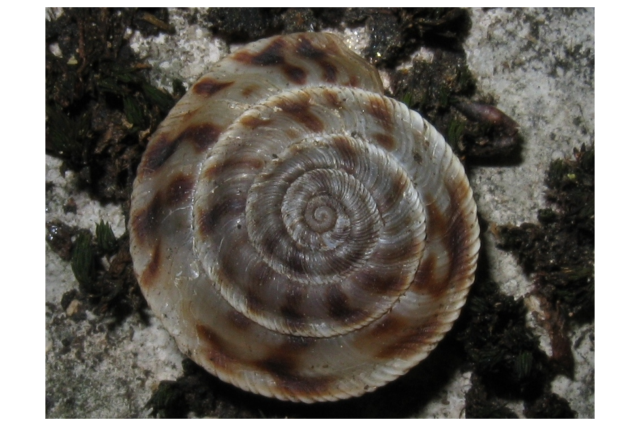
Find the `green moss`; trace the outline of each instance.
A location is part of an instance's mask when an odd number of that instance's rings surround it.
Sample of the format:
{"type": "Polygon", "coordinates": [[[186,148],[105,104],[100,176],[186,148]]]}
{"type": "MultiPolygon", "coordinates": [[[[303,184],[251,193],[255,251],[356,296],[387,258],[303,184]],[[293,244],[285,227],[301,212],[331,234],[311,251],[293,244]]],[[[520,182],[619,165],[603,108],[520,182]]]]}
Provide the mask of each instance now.
{"type": "Polygon", "coordinates": [[[94,283],[96,270],[95,265],[96,260],[94,248],[92,244],[92,236],[87,232],[81,232],[78,236],[75,242],[71,262],[72,270],[81,288],[86,290],[91,288],[94,283]]]}
{"type": "Polygon", "coordinates": [[[454,145],[458,143],[461,139],[464,132],[465,126],[465,122],[456,120],[455,119],[450,122],[449,127],[447,133],[447,140],[449,144],[454,145]]]}
{"type": "Polygon", "coordinates": [[[99,224],[96,224],[96,239],[98,248],[103,252],[108,254],[112,254],[116,250],[117,246],[117,242],[114,234],[112,230],[110,225],[101,220],[99,224]]]}

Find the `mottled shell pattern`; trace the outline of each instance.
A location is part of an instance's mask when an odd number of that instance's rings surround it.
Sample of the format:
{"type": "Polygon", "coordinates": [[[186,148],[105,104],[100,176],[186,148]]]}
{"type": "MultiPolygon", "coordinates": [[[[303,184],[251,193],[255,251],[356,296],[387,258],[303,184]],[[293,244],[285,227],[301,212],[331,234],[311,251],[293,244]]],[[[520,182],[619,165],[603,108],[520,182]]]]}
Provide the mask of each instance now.
{"type": "Polygon", "coordinates": [[[278,399],[305,402],[328,401],[363,395],[395,379],[426,357],[458,317],[474,278],[479,247],[476,207],[463,167],[435,128],[403,104],[385,97],[377,71],[332,34],[300,33],[259,40],[224,58],[179,101],[153,136],[141,161],[132,196],[130,221],[131,251],[138,281],[149,304],[185,354],[214,375],[245,390],[278,399]]]}

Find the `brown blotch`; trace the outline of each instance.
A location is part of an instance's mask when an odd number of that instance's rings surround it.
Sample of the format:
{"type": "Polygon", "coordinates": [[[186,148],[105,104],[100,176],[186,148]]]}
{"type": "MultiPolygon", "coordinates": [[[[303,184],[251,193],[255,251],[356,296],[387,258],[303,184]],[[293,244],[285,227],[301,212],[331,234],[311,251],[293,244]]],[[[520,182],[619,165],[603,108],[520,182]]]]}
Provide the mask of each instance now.
{"type": "Polygon", "coordinates": [[[296,48],[296,53],[303,58],[313,60],[323,71],[324,80],[329,83],[335,83],[337,79],[337,68],[330,62],[326,59],[327,53],[325,50],[315,47],[307,38],[302,38],[296,48]]]}
{"type": "Polygon", "coordinates": [[[279,346],[278,350],[285,353],[291,353],[295,351],[306,350],[317,344],[318,342],[317,338],[313,337],[298,336],[292,335],[288,335],[286,342],[279,346]]]}
{"type": "Polygon", "coordinates": [[[271,257],[275,255],[278,250],[280,246],[280,239],[276,232],[271,231],[265,236],[262,248],[264,251],[264,253],[271,257]]]}
{"type": "Polygon", "coordinates": [[[337,80],[338,71],[336,67],[331,62],[324,60],[320,60],[322,61],[318,61],[318,65],[322,68],[323,72],[323,77],[326,83],[335,83],[337,80]]]}
{"type": "Polygon", "coordinates": [[[419,165],[421,165],[423,161],[423,159],[420,153],[416,151],[413,154],[413,158],[415,162],[419,165]]]}
{"type": "Polygon", "coordinates": [[[378,144],[382,147],[388,151],[391,151],[395,149],[396,145],[396,139],[391,136],[387,134],[380,133],[376,133],[372,135],[374,136],[373,137],[378,144]]]}
{"type": "Polygon", "coordinates": [[[221,82],[211,78],[203,78],[193,86],[193,90],[196,94],[205,96],[209,97],[231,85],[235,83],[233,81],[229,82],[221,82]]]}
{"type": "Polygon", "coordinates": [[[420,265],[417,271],[412,287],[416,292],[427,293],[436,298],[440,297],[445,293],[449,286],[449,273],[442,280],[437,281],[435,277],[435,270],[437,263],[436,255],[430,254],[420,265]]]}
{"type": "Polygon", "coordinates": [[[337,109],[340,109],[343,105],[337,93],[331,90],[324,90],[322,93],[324,98],[328,105],[333,107],[337,109]]]}
{"type": "Polygon", "coordinates": [[[331,285],[327,290],[325,294],[326,300],[326,308],[330,316],[336,320],[345,323],[361,318],[364,313],[361,309],[350,306],[347,295],[336,285],[331,285]]]}
{"type": "Polygon", "coordinates": [[[220,134],[220,129],[216,126],[210,123],[200,123],[202,124],[193,125],[184,130],[179,136],[178,140],[183,141],[190,141],[194,146],[198,152],[202,152],[217,142],[220,134]]]}
{"type": "Polygon", "coordinates": [[[169,140],[166,135],[161,135],[147,150],[144,156],[144,159],[141,168],[143,176],[153,173],[163,166],[166,162],[175,152],[178,144],[178,139],[169,140]]]}
{"type": "Polygon", "coordinates": [[[180,174],[173,178],[173,179],[169,184],[166,191],[166,203],[168,207],[174,207],[181,204],[189,199],[195,185],[195,180],[189,176],[184,174],[180,174]]]}
{"type": "Polygon", "coordinates": [[[378,208],[381,213],[387,212],[395,206],[398,201],[403,197],[403,192],[406,187],[406,181],[402,180],[402,176],[395,176],[395,180],[391,181],[391,188],[387,191],[381,194],[378,200],[378,208]]]}
{"type": "Polygon", "coordinates": [[[256,294],[249,291],[246,294],[246,302],[248,310],[254,313],[260,312],[264,310],[265,304],[263,300],[256,294]]]}
{"type": "Polygon", "coordinates": [[[302,36],[299,41],[296,47],[296,53],[300,56],[307,59],[316,60],[324,58],[328,54],[322,49],[318,48],[311,43],[306,37],[302,36]]]}
{"type": "Polygon", "coordinates": [[[253,285],[258,285],[262,283],[266,283],[270,282],[273,276],[274,272],[265,262],[261,262],[254,265],[249,272],[249,282],[253,285]]]}
{"type": "Polygon", "coordinates": [[[392,115],[389,109],[387,104],[382,97],[374,96],[370,96],[368,104],[366,107],[367,112],[379,121],[383,128],[388,131],[392,130],[394,126],[392,115]]]}
{"type": "Polygon", "coordinates": [[[156,279],[161,266],[161,254],[160,241],[154,247],[150,261],[143,272],[140,280],[140,284],[146,289],[152,287],[156,279]]]}
{"type": "Polygon", "coordinates": [[[157,193],[147,207],[137,212],[132,221],[132,231],[143,243],[151,239],[156,235],[163,213],[163,203],[161,194],[157,193]]]}
{"type": "Polygon", "coordinates": [[[382,338],[386,340],[387,336],[397,336],[410,325],[406,321],[402,319],[389,314],[384,316],[381,320],[370,327],[369,335],[377,339],[382,338]]]}
{"type": "Polygon", "coordinates": [[[241,94],[242,96],[246,98],[250,97],[253,93],[260,88],[259,86],[255,85],[249,85],[242,89],[241,94]]]}
{"type": "Polygon", "coordinates": [[[356,75],[351,75],[347,84],[347,86],[354,87],[352,88],[356,88],[360,87],[360,80],[358,76],[356,75]]]}
{"type": "Polygon", "coordinates": [[[300,132],[297,130],[290,128],[286,129],[285,130],[285,135],[290,139],[296,139],[300,137],[300,132]]]}
{"type": "Polygon", "coordinates": [[[371,271],[364,270],[356,272],[356,278],[357,282],[362,283],[362,286],[373,293],[381,295],[391,295],[396,294],[404,288],[406,283],[405,280],[393,273],[384,273],[381,271],[371,271]]]}
{"type": "Polygon", "coordinates": [[[287,98],[279,100],[275,106],[282,109],[284,113],[292,117],[294,120],[303,125],[313,132],[323,132],[324,126],[320,119],[310,111],[310,99],[307,94],[307,97],[301,100],[287,99],[287,98]]]}
{"type": "MultiPolygon", "coordinates": [[[[430,284],[427,289],[429,293],[435,296],[440,296],[450,289],[451,283],[459,281],[469,273],[465,256],[467,255],[470,236],[470,230],[466,222],[464,214],[448,214],[439,210],[431,198],[427,196],[427,212],[429,219],[427,230],[428,234],[433,234],[433,229],[441,231],[434,236],[434,238],[443,237],[442,241],[450,258],[449,268],[444,275],[444,277],[440,283],[430,284]]],[[[450,188],[447,188],[451,197],[451,209],[457,209],[465,198],[469,196],[469,189],[465,187],[457,193],[450,188]]],[[[418,272],[426,276],[429,265],[421,265],[418,272]],[[425,271],[421,271],[424,267],[425,271]]]]}
{"type": "Polygon", "coordinates": [[[264,372],[268,373],[276,380],[278,387],[284,390],[285,394],[302,396],[301,395],[311,396],[327,393],[335,380],[329,376],[311,377],[305,374],[305,372],[299,371],[297,364],[291,355],[283,356],[279,354],[275,354],[267,358],[256,362],[255,367],[264,372]]]}
{"type": "Polygon", "coordinates": [[[306,81],[307,74],[305,70],[301,68],[288,64],[283,64],[283,70],[289,81],[293,82],[294,84],[301,85],[305,83],[306,81]]]}
{"type": "Polygon", "coordinates": [[[248,115],[241,118],[240,123],[245,127],[253,130],[259,127],[268,125],[273,122],[271,119],[262,119],[258,117],[248,115]]]}
{"type": "Polygon", "coordinates": [[[227,315],[228,320],[236,329],[241,330],[245,330],[249,328],[253,323],[252,321],[240,312],[232,308],[227,315]]]}
{"type": "Polygon", "coordinates": [[[355,166],[358,157],[358,153],[356,149],[345,136],[335,136],[332,140],[334,145],[339,153],[343,161],[341,162],[340,166],[346,173],[353,174],[355,171],[355,166]]]}
{"type": "Polygon", "coordinates": [[[246,51],[240,51],[231,56],[233,60],[244,63],[260,66],[271,66],[285,63],[285,59],[282,51],[286,43],[281,37],[272,42],[264,49],[260,52],[253,54],[246,51]]]}
{"type": "Polygon", "coordinates": [[[217,198],[207,211],[199,211],[199,219],[198,228],[203,235],[211,235],[221,220],[228,215],[236,216],[242,213],[245,209],[246,199],[242,197],[234,196],[231,194],[224,194],[219,198],[217,198]]]}
{"type": "MultiPolygon", "coordinates": [[[[461,259],[466,247],[465,240],[467,233],[464,222],[461,215],[458,215],[454,222],[450,223],[448,218],[439,210],[434,201],[427,196],[427,207],[428,221],[427,232],[430,235],[435,233],[434,237],[440,237],[444,235],[445,239],[443,241],[446,250],[450,257],[450,263],[449,268],[441,282],[427,283],[423,283],[424,288],[432,295],[436,297],[440,296],[449,289],[450,284],[454,277],[454,270],[459,263],[464,259],[461,259]],[[432,230],[437,230],[440,232],[436,233],[432,230]]],[[[429,275],[429,265],[426,261],[425,264],[420,266],[418,272],[420,280],[429,279],[423,275],[429,275]]]]}
{"type": "Polygon", "coordinates": [[[228,170],[243,169],[259,170],[263,168],[265,164],[263,159],[247,157],[245,158],[239,155],[234,155],[226,159],[225,159],[221,167],[221,173],[227,172],[228,170]]]}
{"type": "Polygon", "coordinates": [[[203,341],[207,348],[207,358],[216,368],[227,371],[234,367],[237,363],[235,356],[230,352],[225,341],[216,333],[210,328],[201,324],[196,324],[196,328],[197,334],[200,340],[203,341]]]}
{"type": "Polygon", "coordinates": [[[422,352],[426,344],[433,341],[433,338],[442,334],[440,330],[442,326],[440,322],[437,318],[432,318],[418,328],[411,328],[397,329],[397,338],[392,340],[373,356],[379,359],[404,359],[411,358],[417,352],[422,352]]]}
{"type": "Polygon", "coordinates": [[[299,274],[304,274],[308,272],[305,267],[307,264],[305,261],[305,253],[297,250],[289,250],[287,261],[287,266],[293,271],[299,274]]]}
{"type": "Polygon", "coordinates": [[[285,297],[284,305],[280,308],[280,312],[288,327],[294,330],[297,330],[303,319],[304,315],[300,308],[300,304],[302,300],[303,294],[300,290],[295,289],[285,297]]]}
{"type": "Polygon", "coordinates": [[[448,250],[451,255],[451,267],[448,272],[449,276],[449,281],[456,281],[460,278],[459,275],[468,273],[466,269],[460,269],[461,265],[466,265],[465,253],[467,252],[468,242],[470,238],[470,235],[468,227],[462,215],[458,215],[451,224],[451,228],[447,234],[447,246],[448,250]]]}
{"type": "Polygon", "coordinates": [[[209,166],[203,173],[204,178],[208,181],[214,181],[218,176],[221,171],[221,168],[218,163],[213,165],[209,166]]]}

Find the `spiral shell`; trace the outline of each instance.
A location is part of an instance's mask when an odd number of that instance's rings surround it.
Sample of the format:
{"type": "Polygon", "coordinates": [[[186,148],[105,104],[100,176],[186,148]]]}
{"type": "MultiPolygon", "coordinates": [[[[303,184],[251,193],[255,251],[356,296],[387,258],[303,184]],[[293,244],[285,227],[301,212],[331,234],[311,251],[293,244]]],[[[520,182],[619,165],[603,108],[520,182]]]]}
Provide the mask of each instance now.
{"type": "Polygon", "coordinates": [[[371,391],[400,376],[427,356],[458,316],[473,280],[479,247],[476,207],[462,166],[438,132],[417,113],[384,95],[377,71],[330,34],[302,33],[260,40],[224,58],[181,99],[151,139],[138,170],[131,203],[130,230],[134,270],[147,301],[186,355],[221,379],[248,391],[285,400],[311,402],[344,399],[371,391]]]}

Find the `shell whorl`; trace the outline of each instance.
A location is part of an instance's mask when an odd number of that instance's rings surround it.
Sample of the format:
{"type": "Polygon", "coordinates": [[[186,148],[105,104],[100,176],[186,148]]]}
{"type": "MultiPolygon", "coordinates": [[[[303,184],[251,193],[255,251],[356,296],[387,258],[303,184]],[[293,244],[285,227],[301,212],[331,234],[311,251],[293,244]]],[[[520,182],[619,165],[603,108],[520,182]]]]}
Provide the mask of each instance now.
{"type": "Polygon", "coordinates": [[[363,394],[389,382],[425,358],[457,318],[473,280],[479,247],[476,207],[462,166],[435,128],[403,104],[383,96],[378,73],[331,34],[307,33],[275,37],[255,42],[225,58],[192,87],[154,134],[141,162],[134,187],[130,219],[131,249],[136,276],[151,308],[175,338],[181,350],[213,374],[245,390],[285,400],[309,402],[335,400],[363,394]]]}

